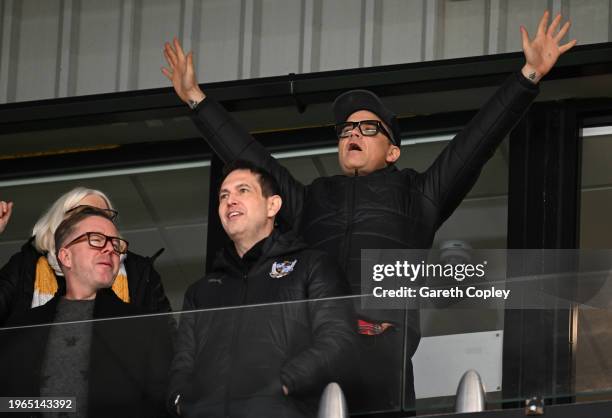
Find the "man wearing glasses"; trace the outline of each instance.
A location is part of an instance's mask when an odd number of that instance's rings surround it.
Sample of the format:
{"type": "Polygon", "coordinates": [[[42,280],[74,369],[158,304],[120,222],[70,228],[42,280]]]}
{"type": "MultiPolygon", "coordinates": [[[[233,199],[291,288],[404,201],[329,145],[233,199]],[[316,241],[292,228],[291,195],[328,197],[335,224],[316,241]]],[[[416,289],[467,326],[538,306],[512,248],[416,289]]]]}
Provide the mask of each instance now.
{"type": "MultiPolygon", "coordinates": [[[[370,91],[356,90],[341,94],[334,103],[333,108],[337,136],[339,164],[345,176],[322,177],[305,186],[298,182],[217,103],[202,92],[196,81],[192,53],[185,54],[177,40],[165,44],[164,54],[169,66],[161,70],[172,83],[178,96],[195,111],[198,127],[213,150],[227,163],[237,158],[249,160],[267,170],[278,180],[285,203],[279,217],[297,228],[312,247],[326,251],[337,258],[355,294],[361,294],[360,271],[361,249],[427,249],[431,247],[436,231],[458,206],[477,180],[481,170],[501,142],[523,115],[538,93],[537,83],[551,70],[560,55],[574,46],[575,40],[563,45],[559,43],[569,29],[569,21],[560,28],[561,18],[559,14],[549,26],[549,13],[545,12],[540,21],[536,36],[531,40],[525,28],[521,27],[525,64],[520,72],[511,75],[468,125],[454,138],[425,172],[419,173],[411,169],[398,170],[394,165],[400,155],[400,129],[396,116],[370,91]]],[[[420,337],[418,311],[413,311],[404,317],[400,312],[380,312],[361,310],[359,323],[362,345],[359,369],[363,385],[348,394],[351,412],[396,408],[399,403],[402,364],[405,352],[404,405],[414,405],[414,396],[411,357],[416,350],[420,337]]]]}
{"type": "Polygon", "coordinates": [[[128,242],[121,237],[107,212],[89,207],[77,211],[61,223],[55,233],[57,257],[66,280],[66,294],[58,294],[46,304],[28,311],[10,320],[7,326],[15,328],[0,331],[0,376],[0,392],[5,396],[35,397],[74,397],[77,416],[112,416],[147,417],[165,416],[164,400],[169,363],[172,355],[170,324],[164,317],[124,318],[146,313],[136,306],[122,302],[110,289],[119,269],[121,255],[128,251],[128,242]],[[102,321],[95,320],[122,316],[122,320],[102,321]],[[51,323],[58,326],[26,327],[51,323]]]}

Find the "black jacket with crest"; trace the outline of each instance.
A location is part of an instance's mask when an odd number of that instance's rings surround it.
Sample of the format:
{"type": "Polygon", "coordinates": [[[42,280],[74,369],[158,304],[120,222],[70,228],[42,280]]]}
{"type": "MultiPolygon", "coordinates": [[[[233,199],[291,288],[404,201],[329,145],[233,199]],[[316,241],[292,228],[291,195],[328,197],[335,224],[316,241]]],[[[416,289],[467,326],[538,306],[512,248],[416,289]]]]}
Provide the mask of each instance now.
{"type": "Polygon", "coordinates": [[[275,232],[240,258],[230,244],[217,257],[212,272],[191,286],[185,295],[184,311],[208,309],[196,312],[184,312],[181,316],[177,342],[177,350],[171,369],[170,400],[180,393],[183,397],[181,407],[183,415],[214,416],[311,416],[324,385],[338,377],[340,365],[350,351],[356,334],[349,301],[345,299],[320,299],[346,295],[349,288],[331,259],[319,251],[309,249],[291,235],[275,232]],[[282,384],[288,388],[290,395],[286,398],[282,393],[282,384]]]}

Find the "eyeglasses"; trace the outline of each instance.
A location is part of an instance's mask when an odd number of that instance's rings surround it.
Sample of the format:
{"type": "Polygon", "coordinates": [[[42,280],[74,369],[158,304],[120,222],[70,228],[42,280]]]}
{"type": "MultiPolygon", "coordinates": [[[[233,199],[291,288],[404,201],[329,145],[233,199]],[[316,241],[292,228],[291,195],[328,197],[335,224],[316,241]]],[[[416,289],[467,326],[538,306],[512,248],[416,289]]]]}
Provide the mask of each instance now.
{"type": "Polygon", "coordinates": [[[339,139],[347,138],[350,137],[352,131],[358,126],[360,133],[364,136],[374,136],[380,132],[381,132],[391,140],[391,136],[380,121],[376,120],[363,120],[355,122],[349,121],[335,125],[336,133],[339,139]]]}
{"type": "Polygon", "coordinates": [[[103,208],[99,208],[94,206],[86,205],[79,205],[72,208],[67,211],[66,210],[66,215],[73,213],[77,213],[88,208],[91,208],[96,210],[105,213],[108,218],[112,221],[114,222],[116,219],[118,215],[118,211],[114,210],[115,209],[103,208]]]}
{"type": "Polygon", "coordinates": [[[107,236],[104,234],[96,232],[85,232],[79,236],[74,239],[62,247],[66,248],[77,243],[78,242],[82,241],[84,237],[86,237],[90,246],[97,249],[103,249],[106,245],[108,241],[110,241],[114,251],[118,254],[123,254],[127,253],[128,249],[128,241],[118,237],[107,236]]]}

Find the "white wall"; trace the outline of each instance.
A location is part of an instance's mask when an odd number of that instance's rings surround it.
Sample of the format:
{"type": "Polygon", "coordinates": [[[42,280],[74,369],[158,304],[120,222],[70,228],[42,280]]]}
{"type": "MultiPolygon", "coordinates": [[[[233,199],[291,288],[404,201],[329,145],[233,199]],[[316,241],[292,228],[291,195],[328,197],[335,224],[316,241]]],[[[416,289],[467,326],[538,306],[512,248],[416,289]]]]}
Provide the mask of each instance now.
{"type": "Polygon", "coordinates": [[[208,82],[402,63],[518,51],[520,47],[519,25],[524,24],[533,34],[542,11],[547,7],[555,13],[560,12],[574,20],[569,36],[578,38],[581,44],[611,41],[611,0],[379,0],[0,0],[0,103],[151,88],[169,86],[160,72],[163,42],[177,35],[187,47],[195,51],[199,80],[208,82]]]}

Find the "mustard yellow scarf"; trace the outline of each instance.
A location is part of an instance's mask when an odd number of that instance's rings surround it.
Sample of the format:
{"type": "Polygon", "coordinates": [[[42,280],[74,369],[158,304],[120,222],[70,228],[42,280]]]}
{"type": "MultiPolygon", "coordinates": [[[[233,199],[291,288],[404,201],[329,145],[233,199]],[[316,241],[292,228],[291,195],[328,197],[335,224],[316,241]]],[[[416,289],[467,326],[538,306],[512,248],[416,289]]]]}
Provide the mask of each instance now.
{"type": "MultiPolygon", "coordinates": [[[[42,305],[49,301],[54,296],[58,289],[58,283],[54,271],[49,264],[45,256],[40,256],[37,262],[34,287],[34,291],[31,308],[42,305]]],[[[129,291],[127,279],[127,275],[124,264],[122,261],[120,269],[112,286],[112,289],[119,298],[126,303],[130,303],[129,291]]]]}

